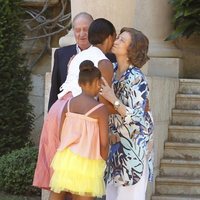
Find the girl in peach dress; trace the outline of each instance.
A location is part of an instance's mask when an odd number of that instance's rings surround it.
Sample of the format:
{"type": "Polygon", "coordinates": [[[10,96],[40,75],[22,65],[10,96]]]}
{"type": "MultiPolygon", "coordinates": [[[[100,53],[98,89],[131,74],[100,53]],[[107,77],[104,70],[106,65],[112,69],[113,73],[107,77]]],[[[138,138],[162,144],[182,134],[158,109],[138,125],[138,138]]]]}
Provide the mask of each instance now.
{"type": "Polygon", "coordinates": [[[65,116],[60,137],[61,141],[56,153],[51,164],[53,170],[53,174],[50,183],[51,193],[49,199],[52,200],[63,200],[66,192],[72,193],[72,198],[78,200],[91,200],[95,197],[102,197],[105,193],[105,187],[103,178],[105,166],[105,160],[107,159],[108,151],[108,113],[105,105],[96,101],[94,97],[97,96],[100,89],[101,75],[99,69],[94,66],[93,62],[87,60],[80,63],[79,84],[82,90],[81,94],[69,100],[65,107],[66,116],[65,116]]]}

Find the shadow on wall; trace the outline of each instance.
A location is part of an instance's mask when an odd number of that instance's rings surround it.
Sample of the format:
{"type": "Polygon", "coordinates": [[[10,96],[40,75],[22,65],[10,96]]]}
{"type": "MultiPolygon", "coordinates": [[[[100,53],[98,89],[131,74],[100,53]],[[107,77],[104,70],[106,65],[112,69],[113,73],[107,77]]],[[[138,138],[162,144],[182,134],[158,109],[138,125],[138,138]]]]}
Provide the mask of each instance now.
{"type": "Polygon", "coordinates": [[[175,41],[175,45],[182,51],[183,57],[183,77],[186,78],[196,79],[200,79],[200,35],[195,34],[190,37],[191,38],[185,39],[187,38],[180,38],[175,41]]]}

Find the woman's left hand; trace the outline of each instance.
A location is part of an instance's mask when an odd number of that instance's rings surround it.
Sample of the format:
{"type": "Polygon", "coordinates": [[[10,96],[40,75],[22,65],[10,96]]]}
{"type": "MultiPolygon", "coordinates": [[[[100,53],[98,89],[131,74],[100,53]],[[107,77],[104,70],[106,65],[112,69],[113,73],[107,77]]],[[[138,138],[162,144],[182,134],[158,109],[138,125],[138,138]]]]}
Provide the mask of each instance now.
{"type": "Polygon", "coordinates": [[[116,96],[115,96],[113,88],[110,87],[105,79],[102,77],[103,84],[102,82],[101,87],[99,94],[105,98],[107,100],[113,104],[113,101],[114,103],[116,99],[117,100],[116,96]]]}

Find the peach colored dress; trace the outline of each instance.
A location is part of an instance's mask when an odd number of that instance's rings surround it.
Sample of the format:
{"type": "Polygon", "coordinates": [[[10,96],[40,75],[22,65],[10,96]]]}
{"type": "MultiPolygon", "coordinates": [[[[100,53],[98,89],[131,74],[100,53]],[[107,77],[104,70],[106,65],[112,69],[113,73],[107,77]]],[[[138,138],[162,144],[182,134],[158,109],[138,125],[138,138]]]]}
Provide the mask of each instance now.
{"type": "Polygon", "coordinates": [[[51,190],[58,193],[62,191],[68,191],[74,194],[85,196],[102,197],[105,193],[105,187],[103,178],[105,167],[105,162],[102,158],[100,154],[100,141],[98,120],[93,118],[89,117],[89,114],[103,105],[104,104],[99,104],[83,115],[83,114],[72,113],[69,109],[70,101],[68,103],[68,110],[63,126],[61,134],[61,142],[56,153],[54,157],[51,165],[54,171],[51,179],[50,184],[51,190]]]}

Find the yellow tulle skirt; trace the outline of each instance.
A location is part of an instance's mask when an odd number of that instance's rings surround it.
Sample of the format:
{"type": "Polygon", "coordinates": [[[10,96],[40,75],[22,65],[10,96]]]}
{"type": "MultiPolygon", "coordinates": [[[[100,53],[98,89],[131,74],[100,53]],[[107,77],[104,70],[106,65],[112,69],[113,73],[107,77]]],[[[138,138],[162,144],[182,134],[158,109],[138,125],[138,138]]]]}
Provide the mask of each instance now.
{"type": "Polygon", "coordinates": [[[86,158],[84,158],[78,155],[74,154],[71,150],[67,148],[62,151],[57,151],[51,164],[52,169],[53,168],[54,172],[51,179],[50,184],[51,190],[57,193],[64,191],[70,192],[77,195],[83,196],[102,197],[105,193],[105,186],[103,178],[105,167],[105,161],[101,159],[97,160],[93,160],[86,158]]]}

